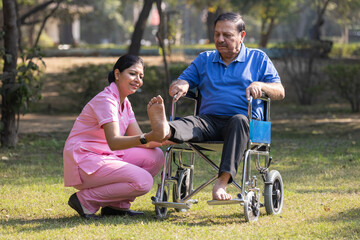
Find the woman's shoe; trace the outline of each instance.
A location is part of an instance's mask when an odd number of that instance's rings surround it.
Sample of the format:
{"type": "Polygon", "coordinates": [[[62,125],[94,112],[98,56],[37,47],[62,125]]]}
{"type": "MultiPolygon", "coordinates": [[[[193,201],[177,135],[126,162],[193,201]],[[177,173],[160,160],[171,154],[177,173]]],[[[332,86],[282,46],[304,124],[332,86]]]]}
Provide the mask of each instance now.
{"type": "Polygon", "coordinates": [[[103,207],[101,210],[101,215],[104,216],[126,216],[124,215],[133,216],[139,216],[144,215],[144,212],[137,211],[131,210],[120,210],[109,207],[103,207]]]}
{"type": "Polygon", "coordinates": [[[68,205],[76,211],[82,217],[86,219],[94,219],[96,220],[101,218],[101,216],[98,216],[94,214],[85,214],[83,210],[82,206],[76,194],[77,193],[75,193],[71,195],[68,201],[68,205]]]}

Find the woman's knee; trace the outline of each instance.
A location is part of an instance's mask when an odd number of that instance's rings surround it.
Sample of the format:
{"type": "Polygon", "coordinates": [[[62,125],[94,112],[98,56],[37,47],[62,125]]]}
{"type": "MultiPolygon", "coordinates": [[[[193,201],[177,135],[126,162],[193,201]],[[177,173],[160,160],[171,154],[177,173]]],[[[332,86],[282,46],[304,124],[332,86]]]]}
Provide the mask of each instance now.
{"type": "Polygon", "coordinates": [[[137,191],[142,194],[145,194],[150,191],[153,185],[153,177],[147,172],[143,172],[137,179],[137,181],[131,184],[133,188],[137,191]]]}
{"type": "Polygon", "coordinates": [[[147,161],[148,165],[154,166],[161,165],[163,164],[165,160],[163,152],[160,148],[155,148],[153,149],[146,149],[144,156],[146,159],[146,163],[147,161]]]}

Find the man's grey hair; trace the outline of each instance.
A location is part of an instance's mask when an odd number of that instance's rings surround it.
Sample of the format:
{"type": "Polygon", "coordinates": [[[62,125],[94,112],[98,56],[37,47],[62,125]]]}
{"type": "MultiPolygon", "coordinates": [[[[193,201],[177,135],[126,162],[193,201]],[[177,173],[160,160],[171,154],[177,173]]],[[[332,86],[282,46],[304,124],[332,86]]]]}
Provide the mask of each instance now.
{"type": "Polygon", "coordinates": [[[219,15],[216,19],[214,23],[214,27],[215,27],[217,22],[220,21],[230,21],[236,24],[239,34],[241,31],[245,31],[245,23],[242,18],[240,14],[235,13],[231,12],[227,12],[219,15]]]}

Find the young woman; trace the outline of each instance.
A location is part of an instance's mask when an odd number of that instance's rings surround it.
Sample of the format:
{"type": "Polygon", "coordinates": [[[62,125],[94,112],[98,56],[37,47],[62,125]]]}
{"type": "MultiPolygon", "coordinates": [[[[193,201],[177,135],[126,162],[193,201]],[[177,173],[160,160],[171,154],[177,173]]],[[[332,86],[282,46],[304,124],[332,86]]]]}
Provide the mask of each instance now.
{"type": "MultiPolygon", "coordinates": [[[[136,92],[143,85],[144,65],[142,58],[131,55],[124,55],[118,59],[108,77],[110,85],[92,99],[83,109],[77,118],[66,142],[63,153],[65,186],[71,186],[79,190],[69,198],[68,204],[84,218],[100,218],[95,214],[101,206],[101,215],[128,215],[133,216],[145,214],[141,212],[130,210],[130,204],[137,197],[145,194],[152,188],[153,178],[160,170],[164,162],[163,152],[158,148],[161,144],[152,140],[160,141],[165,136],[162,125],[160,131],[143,134],[138,124],[127,96],[136,92]]],[[[152,126],[165,119],[163,108],[162,98],[158,96],[150,101],[148,108],[153,108],[153,113],[149,115],[152,126]]]]}

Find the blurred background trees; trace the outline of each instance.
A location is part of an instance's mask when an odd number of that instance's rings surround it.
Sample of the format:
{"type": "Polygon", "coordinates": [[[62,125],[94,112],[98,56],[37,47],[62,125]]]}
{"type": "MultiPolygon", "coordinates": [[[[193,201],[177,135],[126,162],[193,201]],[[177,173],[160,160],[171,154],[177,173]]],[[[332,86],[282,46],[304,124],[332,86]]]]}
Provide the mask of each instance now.
{"type": "MultiPolygon", "coordinates": [[[[185,0],[164,0],[159,3],[166,18],[165,34],[170,43],[175,45],[213,43],[213,22],[220,13],[228,11],[235,11],[242,14],[247,24],[247,41],[254,43],[259,47],[267,47],[268,43],[289,41],[301,38],[314,39],[321,37],[337,42],[352,42],[358,38],[360,0],[276,0],[255,0],[251,1],[241,0],[224,1],[220,0],[203,1],[185,0]]],[[[93,44],[124,46],[129,46],[140,38],[141,46],[157,45],[156,31],[160,22],[159,15],[155,0],[106,0],[102,1],[92,0],[16,0],[19,20],[22,45],[29,47],[34,45],[40,31],[39,44],[43,47],[55,47],[66,44],[72,47],[93,44]],[[135,30],[138,24],[142,30],[140,36],[135,30]]]]}
{"type": "MultiPolygon", "coordinates": [[[[246,23],[246,34],[245,44],[249,47],[261,48],[275,61],[282,73],[282,78],[299,103],[304,106],[313,104],[319,91],[331,81],[333,87],[342,88],[340,74],[331,73],[338,78],[329,78],[323,71],[327,65],[336,64],[332,60],[349,58],[355,61],[360,57],[360,0],[228,0],[113,0],[2,0],[0,4],[1,12],[0,22],[2,27],[0,38],[3,71],[0,78],[1,110],[0,133],[2,146],[15,146],[17,139],[17,132],[19,115],[27,112],[31,103],[41,97],[41,66],[47,64],[42,57],[71,56],[76,49],[76,56],[97,55],[109,55],[118,56],[127,52],[135,54],[162,56],[162,70],[151,69],[149,76],[154,76],[153,86],[160,86],[165,96],[168,85],[178,72],[185,67],[184,63],[169,63],[167,59],[172,55],[182,55],[193,59],[199,52],[209,49],[214,49],[213,40],[213,22],[219,14],[228,11],[240,12],[246,23]]],[[[352,96],[352,111],[358,112],[358,99],[352,96]]],[[[358,89],[350,95],[359,96],[358,89]]],[[[341,73],[345,73],[344,69],[336,68],[341,73]]],[[[359,78],[355,75],[346,79],[359,78]]],[[[89,84],[89,86],[98,86],[98,84],[89,84]]],[[[339,97],[346,98],[338,92],[339,97]]]]}

